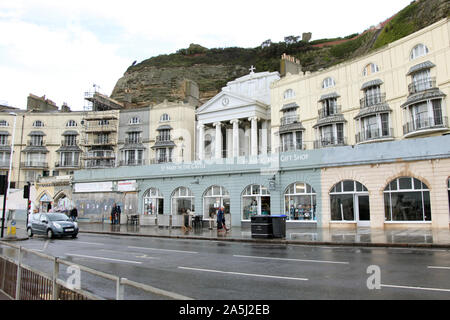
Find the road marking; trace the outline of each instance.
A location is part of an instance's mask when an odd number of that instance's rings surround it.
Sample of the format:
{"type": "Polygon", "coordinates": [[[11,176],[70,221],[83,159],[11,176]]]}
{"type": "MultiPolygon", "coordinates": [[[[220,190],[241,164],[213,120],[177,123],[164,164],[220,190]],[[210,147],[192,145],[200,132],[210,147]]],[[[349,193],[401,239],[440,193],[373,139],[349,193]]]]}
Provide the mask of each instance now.
{"type": "Polygon", "coordinates": [[[450,267],[436,266],[428,266],[429,269],[445,269],[450,270],[450,267]]]}
{"type": "Polygon", "coordinates": [[[204,269],[198,268],[182,267],[180,266],[177,268],[182,269],[196,271],[208,272],[226,274],[239,275],[255,277],[273,278],[276,279],[292,280],[303,281],[308,281],[308,279],[306,278],[298,278],[292,277],[276,276],[268,275],[256,274],[244,273],[234,272],[230,272],[218,270],[204,269]]]}
{"type": "Polygon", "coordinates": [[[142,247],[128,246],[128,248],[139,249],[151,250],[162,251],[172,252],[183,253],[196,254],[199,252],[190,251],[176,250],[166,249],[152,248],[146,247],[142,247]]]}
{"type": "Polygon", "coordinates": [[[405,289],[418,290],[431,291],[450,292],[450,289],[432,288],[421,287],[403,286],[395,285],[381,284],[381,287],[394,288],[405,289]]]}
{"type": "Polygon", "coordinates": [[[299,259],[281,258],[269,257],[253,256],[237,255],[233,255],[234,257],[249,258],[260,259],[275,260],[290,261],[305,262],[320,263],[339,264],[349,264],[349,262],[330,261],[322,260],[309,260],[299,259]]]}
{"type": "Polygon", "coordinates": [[[77,243],[81,243],[93,245],[104,245],[104,243],[96,243],[88,242],[80,241],[76,241],[77,243]]]}
{"type": "Polygon", "coordinates": [[[93,256],[84,255],[74,254],[67,254],[67,256],[71,256],[80,257],[103,260],[119,262],[122,262],[136,264],[142,264],[142,262],[136,261],[125,260],[109,258],[93,256]]]}

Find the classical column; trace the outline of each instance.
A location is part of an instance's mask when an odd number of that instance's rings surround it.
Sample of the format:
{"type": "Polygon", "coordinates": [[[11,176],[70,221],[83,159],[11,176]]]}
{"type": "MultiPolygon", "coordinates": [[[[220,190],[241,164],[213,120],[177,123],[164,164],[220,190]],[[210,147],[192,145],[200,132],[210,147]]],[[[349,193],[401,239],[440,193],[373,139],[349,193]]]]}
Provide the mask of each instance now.
{"type": "Polygon", "coordinates": [[[261,137],[262,141],[261,145],[262,149],[261,152],[263,155],[267,155],[268,151],[268,122],[267,120],[263,120],[262,123],[262,132],[261,137]]]}
{"type": "Polygon", "coordinates": [[[258,141],[257,128],[257,124],[258,118],[256,117],[252,117],[247,120],[251,121],[251,144],[250,142],[251,148],[251,156],[256,156],[258,153],[258,141]]]}
{"type": "Polygon", "coordinates": [[[217,159],[221,159],[223,154],[222,147],[222,132],[221,127],[222,129],[221,122],[217,122],[212,125],[214,125],[216,129],[215,136],[215,158],[217,159]]]}
{"type": "Polygon", "coordinates": [[[203,124],[199,124],[197,128],[198,128],[198,159],[200,160],[204,160],[204,147],[205,143],[204,138],[204,126],[203,124]]]}
{"type": "Polygon", "coordinates": [[[239,120],[237,119],[234,119],[229,122],[233,125],[233,157],[239,157],[239,120]]]}

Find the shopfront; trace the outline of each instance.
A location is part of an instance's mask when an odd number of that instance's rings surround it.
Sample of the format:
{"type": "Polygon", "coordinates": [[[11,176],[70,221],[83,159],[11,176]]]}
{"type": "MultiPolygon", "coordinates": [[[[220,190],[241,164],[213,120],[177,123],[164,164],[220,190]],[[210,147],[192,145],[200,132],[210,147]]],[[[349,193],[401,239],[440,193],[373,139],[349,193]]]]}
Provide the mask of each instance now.
{"type": "Polygon", "coordinates": [[[261,185],[250,185],[246,187],[242,194],[242,220],[250,220],[252,216],[259,215],[271,215],[270,194],[266,186],[261,185]]]}
{"type": "Polygon", "coordinates": [[[164,212],[164,198],[159,189],[155,188],[149,188],[145,193],[143,197],[143,214],[145,215],[149,215],[153,216],[159,214],[163,214],[164,212]]]}
{"type": "Polygon", "coordinates": [[[317,221],[316,202],[316,193],[314,189],[308,184],[302,182],[298,182],[292,184],[287,187],[284,194],[285,198],[285,213],[288,221],[317,221]]]}
{"type": "Polygon", "coordinates": [[[195,198],[192,192],[189,188],[185,187],[179,187],[173,191],[172,196],[172,209],[171,211],[172,215],[181,215],[195,212],[195,201],[194,203],[195,198]]]}

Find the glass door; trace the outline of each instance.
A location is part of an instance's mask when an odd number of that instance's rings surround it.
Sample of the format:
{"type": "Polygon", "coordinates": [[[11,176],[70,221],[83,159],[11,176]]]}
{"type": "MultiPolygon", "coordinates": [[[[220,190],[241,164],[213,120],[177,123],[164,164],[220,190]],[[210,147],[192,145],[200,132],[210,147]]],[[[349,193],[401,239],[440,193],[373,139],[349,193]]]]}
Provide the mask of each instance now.
{"type": "Polygon", "coordinates": [[[367,195],[355,195],[356,206],[355,207],[358,211],[356,216],[357,218],[357,225],[360,227],[366,227],[370,226],[370,213],[369,200],[369,196],[367,195]]]}

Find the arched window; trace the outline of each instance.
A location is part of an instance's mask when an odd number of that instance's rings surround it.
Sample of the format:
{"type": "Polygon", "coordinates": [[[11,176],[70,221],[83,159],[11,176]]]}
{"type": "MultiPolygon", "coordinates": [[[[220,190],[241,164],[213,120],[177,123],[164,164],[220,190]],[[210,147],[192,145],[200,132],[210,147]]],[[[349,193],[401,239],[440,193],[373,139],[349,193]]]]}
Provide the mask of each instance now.
{"type": "Polygon", "coordinates": [[[266,186],[260,185],[250,185],[245,188],[242,194],[242,220],[250,220],[252,216],[259,215],[270,215],[270,193],[266,186]]]}
{"type": "Polygon", "coordinates": [[[194,202],[195,197],[194,197],[192,192],[189,188],[185,187],[176,188],[172,194],[172,206],[171,211],[172,215],[182,215],[188,213],[188,211],[193,212],[195,211],[194,202]]]}
{"type": "Polygon", "coordinates": [[[150,215],[163,214],[164,206],[163,207],[164,200],[163,196],[160,192],[159,189],[153,188],[149,188],[145,193],[143,197],[143,214],[146,215],[150,215]]]}
{"type": "Polygon", "coordinates": [[[364,68],[363,72],[363,76],[366,76],[379,72],[380,69],[379,69],[378,65],[374,64],[375,63],[371,63],[367,65],[364,68]]]}
{"type": "Polygon", "coordinates": [[[162,116],[161,114],[160,120],[161,122],[170,121],[170,118],[168,114],[163,114],[162,116]]]}
{"type": "Polygon", "coordinates": [[[413,60],[420,57],[427,55],[429,51],[427,47],[423,44],[417,44],[411,51],[410,56],[410,60],[413,60]]]}
{"type": "Polygon", "coordinates": [[[8,122],[5,120],[0,120],[0,127],[5,127],[9,126],[8,122]]]}
{"type": "Polygon", "coordinates": [[[284,97],[285,100],[288,99],[294,98],[295,97],[295,93],[294,90],[290,89],[287,89],[284,93],[283,97],[284,97]]]}
{"type": "Polygon", "coordinates": [[[330,192],[331,221],[354,221],[360,224],[368,224],[370,220],[369,199],[369,193],[367,188],[358,181],[348,180],[344,180],[335,185],[330,192]]]}
{"type": "Polygon", "coordinates": [[[70,120],[66,123],[66,127],[75,127],[77,126],[77,122],[74,120],[70,120]]]}
{"type": "Polygon", "coordinates": [[[322,84],[322,88],[324,89],[333,87],[335,86],[335,82],[333,78],[331,77],[327,77],[327,78],[323,80],[322,84]]]}
{"type": "Polygon", "coordinates": [[[300,182],[291,184],[287,187],[284,194],[285,196],[285,213],[289,220],[293,220],[295,221],[299,220],[306,221],[317,221],[316,210],[316,193],[314,189],[308,184],[300,182]]]}
{"type": "Polygon", "coordinates": [[[33,122],[33,127],[44,127],[44,124],[41,120],[37,120],[33,122]]]}
{"type": "Polygon", "coordinates": [[[430,195],[429,188],[424,183],[417,179],[410,177],[402,177],[394,180],[387,185],[384,191],[384,195],[385,215],[386,221],[431,221],[431,216],[430,195]]]}
{"type": "Polygon", "coordinates": [[[203,212],[204,214],[204,219],[208,219],[214,217],[219,207],[225,207],[225,214],[230,214],[230,195],[227,189],[223,187],[219,186],[210,186],[205,192],[203,196],[204,208],[203,212]]]}
{"type": "Polygon", "coordinates": [[[135,116],[135,117],[130,118],[129,123],[130,124],[140,124],[141,122],[139,117],[135,116]]]}

